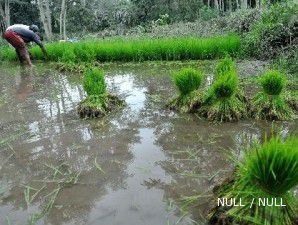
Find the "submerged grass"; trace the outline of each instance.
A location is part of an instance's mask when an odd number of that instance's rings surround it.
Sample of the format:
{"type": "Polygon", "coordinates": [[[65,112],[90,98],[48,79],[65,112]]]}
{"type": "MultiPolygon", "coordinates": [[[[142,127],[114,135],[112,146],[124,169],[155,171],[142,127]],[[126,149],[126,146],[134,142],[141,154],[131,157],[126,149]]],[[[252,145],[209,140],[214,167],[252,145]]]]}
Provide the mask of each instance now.
{"type": "MultiPolygon", "coordinates": [[[[160,39],[125,39],[95,40],[83,41],[75,43],[51,43],[46,45],[49,60],[57,62],[88,62],[97,61],[101,62],[122,61],[141,61],[164,60],[186,60],[211,59],[223,57],[225,54],[229,54],[233,55],[237,54],[240,48],[240,37],[236,35],[232,34],[231,35],[206,38],[182,38],[160,39]]],[[[0,50],[0,60],[10,60],[17,59],[13,50],[14,49],[4,48],[0,50]]],[[[41,51],[38,47],[34,47],[30,51],[34,59],[43,59],[43,55],[41,51]]]]}
{"type": "Polygon", "coordinates": [[[211,220],[219,222],[226,222],[221,220],[225,219],[228,224],[232,224],[231,221],[238,224],[292,225],[297,217],[297,200],[293,195],[293,190],[298,184],[298,137],[293,137],[283,140],[279,137],[274,137],[262,144],[258,144],[254,147],[246,152],[243,160],[237,164],[234,180],[221,186],[218,192],[219,197],[234,198],[242,198],[249,202],[242,207],[229,207],[225,209],[218,207],[211,217],[211,220]],[[282,200],[284,207],[276,206],[264,206],[258,203],[258,198],[275,199],[279,199],[278,203],[280,204],[282,200]],[[226,216],[221,215],[216,213],[224,213],[226,216]],[[252,202],[253,198],[256,201],[252,202]]]}

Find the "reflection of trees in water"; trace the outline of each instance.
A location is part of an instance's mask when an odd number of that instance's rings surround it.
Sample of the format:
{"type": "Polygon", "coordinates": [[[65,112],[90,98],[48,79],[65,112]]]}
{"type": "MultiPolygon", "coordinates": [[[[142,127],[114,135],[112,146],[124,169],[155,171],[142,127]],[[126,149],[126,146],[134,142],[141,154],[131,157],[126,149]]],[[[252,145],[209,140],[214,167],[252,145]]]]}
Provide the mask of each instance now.
{"type": "MultiPolygon", "coordinates": [[[[18,125],[22,124],[26,132],[21,136],[9,142],[9,146],[0,146],[1,150],[0,154],[4,159],[13,151],[13,156],[1,170],[1,179],[7,178],[12,187],[7,198],[3,201],[1,205],[12,205],[16,211],[25,207],[24,190],[20,185],[28,185],[38,189],[44,184],[38,181],[47,177],[54,171],[44,164],[56,166],[64,163],[72,172],[80,172],[78,183],[61,189],[54,204],[63,208],[54,208],[46,219],[49,223],[58,224],[74,220],[84,221],[88,218],[88,214],[96,201],[106,194],[108,187],[114,190],[125,186],[125,180],[130,175],[126,173],[127,164],[132,160],[133,156],[129,150],[129,146],[139,141],[137,124],[132,121],[121,121],[122,115],[119,120],[106,121],[104,125],[99,121],[83,121],[78,119],[74,111],[69,108],[76,105],[83,95],[78,91],[80,87],[68,83],[64,76],[58,75],[39,77],[41,82],[35,82],[36,87],[25,102],[20,105],[14,97],[10,99],[10,110],[17,112],[11,121],[18,125]],[[97,163],[105,172],[100,172],[95,165],[95,158],[97,163]],[[75,99],[71,98],[75,90],[78,95],[75,99]],[[48,110],[52,113],[47,114],[48,110]],[[46,105],[48,107],[40,107],[46,105]]],[[[32,204],[42,207],[45,202],[44,196],[58,186],[54,183],[46,183],[46,188],[37,195],[32,204]]],[[[18,131],[14,127],[7,125],[6,136],[18,131]]],[[[7,86],[8,89],[16,86],[7,86]]]]}

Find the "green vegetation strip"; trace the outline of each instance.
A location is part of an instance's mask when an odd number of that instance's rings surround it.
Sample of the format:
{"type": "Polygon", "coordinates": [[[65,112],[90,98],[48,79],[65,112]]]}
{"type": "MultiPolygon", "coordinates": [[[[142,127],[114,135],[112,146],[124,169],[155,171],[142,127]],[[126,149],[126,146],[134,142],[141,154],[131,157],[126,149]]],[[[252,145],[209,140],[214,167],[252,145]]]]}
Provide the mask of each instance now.
{"type": "MultiPolygon", "coordinates": [[[[163,60],[190,60],[209,59],[220,58],[227,54],[234,55],[240,50],[240,37],[232,34],[231,35],[205,38],[183,38],[161,39],[135,39],[131,40],[125,39],[96,40],[82,41],[75,43],[62,42],[60,43],[52,43],[45,45],[48,52],[48,60],[56,62],[86,62],[97,61],[101,62],[124,61],[140,61],[163,60]]],[[[8,48],[2,48],[0,52],[0,60],[15,60],[16,56],[12,49],[8,48]]],[[[43,59],[42,53],[38,47],[33,47],[30,51],[34,59],[43,59]]]]}

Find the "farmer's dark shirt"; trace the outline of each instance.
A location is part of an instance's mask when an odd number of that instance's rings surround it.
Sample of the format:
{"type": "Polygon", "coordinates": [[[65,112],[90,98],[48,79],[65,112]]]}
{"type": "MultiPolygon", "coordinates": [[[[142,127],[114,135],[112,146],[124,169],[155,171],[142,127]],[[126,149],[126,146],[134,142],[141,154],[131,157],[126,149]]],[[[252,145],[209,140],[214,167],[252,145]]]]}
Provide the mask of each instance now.
{"type": "Polygon", "coordinates": [[[18,28],[13,28],[12,30],[20,36],[21,36],[21,37],[26,43],[30,42],[34,42],[39,45],[42,45],[42,43],[39,36],[37,34],[30,30],[22,28],[16,27],[18,28]]]}

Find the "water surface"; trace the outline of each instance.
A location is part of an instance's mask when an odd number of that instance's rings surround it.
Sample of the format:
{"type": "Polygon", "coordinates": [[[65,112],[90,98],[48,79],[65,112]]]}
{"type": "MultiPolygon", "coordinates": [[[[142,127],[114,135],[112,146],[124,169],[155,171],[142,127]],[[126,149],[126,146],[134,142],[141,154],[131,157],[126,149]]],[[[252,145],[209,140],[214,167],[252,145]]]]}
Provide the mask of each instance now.
{"type": "MultiPolygon", "coordinates": [[[[230,173],[233,167],[229,157],[233,154],[241,156],[242,151],[253,139],[262,140],[271,127],[270,123],[248,120],[237,123],[215,124],[200,119],[192,115],[183,115],[164,109],[166,102],[176,94],[171,80],[170,73],[187,64],[202,67],[211,82],[214,62],[192,62],[190,63],[152,63],[119,65],[113,64],[104,66],[109,89],[127,102],[127,106],[105,118],[90,120],[80,120],[76,112],[76,106],[85,96],[81,83],[81,76],[77,74],[62,74],[47,66],[39,65],[31,70],[21,68],[16,65],[1,65],[0,78],[0,224],[31,224],[45,224],[58,225],[67,224],[110,225],[141,225],[204,224],[210,200],[209,194],[218,179],[230,173]],[[183,206],[183,196],[202,195],[194,208],[187,208],[188,213],[180,210],[183,206]],[[53,203],[47,213],[34,220],[47,206],[52,196],[53,203]],[[25,194],[29,190],[29,204],[25,194]],[[64,184],[73,177],[75,181],[64,184]]],[[[242,77],[254,75],[264,70],[266,64],[261,62],[240,62],[238,66],[242,77]]],[[[298,129],[296,121],[275,124],[275,130],[285,136],[298,129]]]]}

